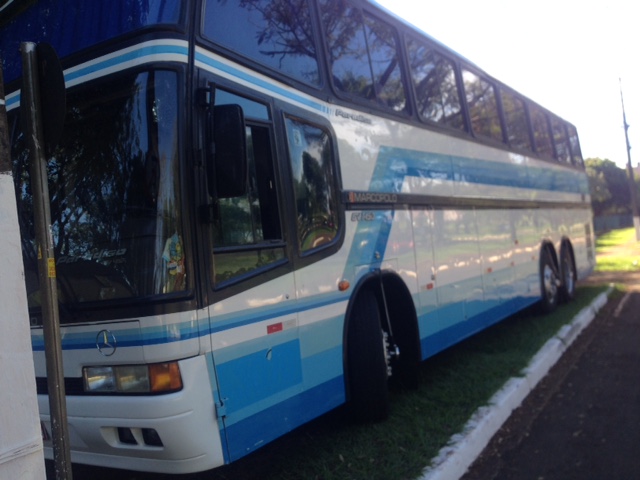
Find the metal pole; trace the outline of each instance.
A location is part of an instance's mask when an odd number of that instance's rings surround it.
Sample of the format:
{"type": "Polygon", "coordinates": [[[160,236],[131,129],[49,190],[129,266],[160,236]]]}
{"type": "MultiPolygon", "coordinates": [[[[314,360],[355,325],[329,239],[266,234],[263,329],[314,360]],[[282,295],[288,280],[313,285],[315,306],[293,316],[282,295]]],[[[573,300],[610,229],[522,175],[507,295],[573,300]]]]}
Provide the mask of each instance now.
{"type": "Polygon", "coordinates": [[[40,96],[36,47],[34,43],[27,42],[21,44],[23,68],[23,85],[21,93],[21,113],[26,119],[27,136],[29,144],[31,167],[30,171],[32,186],[34,210],[34,220],[38,253],[38,265],[42,305],[43,325],[53,449],[56,479],[61,480],[72,480],[66,404],[57,291],[56,270],[49,199],[47,168],[44,150],[44,139],[40,107],[40,96]]]}
{"type": "Polygon", "coordinates": [[[620,91],[623,119],[627,152],[627,167],[629,179],[629,185],[631,202],[634,226],[636,234],[636,241],[640,241],[640,214],[638,210],[637,197],[637,192],[631,158],[631,148],[628,135],[628,130],[629,126],[627,123],[623,97],[621,79],[619,79],[620,85],[620,91]]]}

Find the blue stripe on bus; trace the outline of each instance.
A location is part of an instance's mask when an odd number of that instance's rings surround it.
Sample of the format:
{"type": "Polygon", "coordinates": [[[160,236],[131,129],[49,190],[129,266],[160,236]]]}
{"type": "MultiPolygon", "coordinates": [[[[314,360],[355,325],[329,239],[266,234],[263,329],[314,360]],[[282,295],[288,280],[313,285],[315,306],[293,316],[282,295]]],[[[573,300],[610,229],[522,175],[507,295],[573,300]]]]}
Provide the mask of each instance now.
{"type": "Polygon", "coordinates": [[[217,352],[214,359],[219,384],[223,386],[222,394],[227,399],[225,403],[228,418],[232,417],[234,413],[251,405],[258,404],[268,398],[292,387],[301,386],[302,382],[302,368],[300,360],[300,341],[296,338],[284,343],[272,346],[265,345],[262,349],[239,357],[227,362],[220,362],[217,352]]]}
{"type": "Polygon", "coordinates": [[[69,73],[65,75],[65,81],[70,82],[79,78],[104,70],[109,69],[115,66],[154,55],[179,55],[184,56],[185,63],[188,58],[188,45],[181,45],[161,44],[159,45],[148,45],[125,53],[115,57],[109,58],[99,62],[69,73]]]}
{"type": "MultiPolygon", "coordinates": [[[[536,303],[540,298],[529,296],[519,296],[498,304],[464,321],[459,318],[449,326],[436,331],[421,338],[422,360],[428,358],[467,338],[508,317],[520,310],[536,303]]],[[[434,321],[434,312],[437,317],[446,318],[448,307],[459,307],[458,303],[430,312],[428,320],[424,315],[419,318],[420,325],[427,325],[434,321]]]]}
{"type": "MultiPolygon", "coordinates": [[[[346,301],[348,297],[346,293],[338,292],[314,297],[299,301],[294,300],[268,308],[252,309],[211,318],[201,323],[194,321],[189,321],[137,329],[110,330],[117,336],[118,347],[133,347],[165,344],[187,340],[271,319],[303,312],[346,301]]],[[[63,336],[62,345],[63,350],[96,349],[96,331],[76,333],[67,333],[63,336]]],[[[44,340],[42,334],[32,334],[32,350],[37,351],[44,351],[44,340]]]]}
{"type": "Polygon", "coordinates": [[[226,426],[226,431],[230,460],[234,461],[248,454],[262,446],[299,426],[344,403],[345,399],[344,378],[340,376],[302,392],[231,425],[226,426]]]}
{"type": "MultiPolygon", "coordinates": [[[[176,324],[171,324],[141,329],[136,328],[119,330],[115,329],[109,329],[117,339],[117,347],[136,347],[152,345],[165,344],[192,339],[201,336],[196,322],[189,321],[176,324]]],[[[93,331],[76,333],[64,333],[62,340],[62,350],[96,349],[96,337],[98,330],[93,331]]],[[[44,338],[42,334],[32,334],[32,349],[35,351],[44,351],[44,338]]]]}
{"type": "MultiPolygon", "coordinates": [[[[161,55],[179,55],[183,57],[185,64],[188,60],[189,49],[185,41],[185,45],[161,44],[141,46],[135,49],[111,58],[105,59],[101,61],[67,73],[65,75],[65,81],[67,84],[83,77],[97,73],[104,70],[108,70],[131,61],[144,59],[146,57],[161,55]]],[[[7,110],[14,108],[20,101],[20,91],[7,101],[7,110]]]]}
{"type": "Polygon", "coordinates": [[[433,180],[528,189],[584,194],[589,194],[588,183],[583,172],[547,168],[528,165],[506,163],[480,159],[404,149],[384,146],[380,150],[375,168],[370,183],[370,191],[379,192],[400,193],[406,176],[433,180]]]}
{"type": "Polygon", "coordinates": [[[329,113],[329,108],[318,102],[281,87],[268,80],[263,80],[253,75],[244,72],[227,63],[221,62],[201,52],[196,51],[195,60],[210,67],[234,76],[257,87],[264,89],[270,92],[284,97],[323,113],[329,113]]]}
{"type": "Polygon", "coordinates": [[[372,212],[372,216],[365,221],[358,221],[355,233],[347,259],[342,278],[354,280],[355,268],[362,265],[366,265],[373,269],[379,269],[384,258],[393,221],[394,215],[393,209],[386,211],[378,211],[372,212]]]}

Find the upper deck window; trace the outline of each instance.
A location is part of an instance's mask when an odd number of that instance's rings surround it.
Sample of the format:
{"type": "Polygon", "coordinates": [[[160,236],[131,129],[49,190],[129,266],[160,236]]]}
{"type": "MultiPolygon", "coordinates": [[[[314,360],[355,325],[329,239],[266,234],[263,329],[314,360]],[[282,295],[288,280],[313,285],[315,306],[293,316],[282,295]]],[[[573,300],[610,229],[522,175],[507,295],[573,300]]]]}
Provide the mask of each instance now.
{"type": "Polygon", "coordinates": [[[531,150],[531,143],[529,129],[524,101],[516,95],[502,89],[501,94],[502,104],[505,118],[508,140],[510,145],[517,148],[527,150],[531,150]]]}
{"type": "Polygon", "coordinates": [[[584,167],[584,162],[582,157],[581,150],[579,140],[576,128],[572,125],[567,125],[569,138],[569,142],[571,150],[572,158],[572,162],[575,166],[579,166],[584,167]]]}
{"type": "Polygon", "coordinates": [[[466,99],[470,117],[472,130],[475,135],[490,138],[497,141],[503,141],[502,131],[496,98],[495,89],[492,83],[485,79],[468,70],[463,70],[463,79],[466,99]]]}
{"type": "Polygon", "coordinates": [[[465,130],[465,125],[453,62],[421,42],[409,38],[407,45],[411,74],[418,106],[418,113],[423,119],[458,129],[465,130]]]}
{"type": "Polygon", "coordinates": [[[554,151],[551,137],[549,129],[548,117],[538,106],[530,106],[530,112],[533,132],[536,151],[541,155],[548,158],[554,158],[554,151]]]}
{"type": "Polygon", "coordinates": [[[250,0],[239,2],[216,0],[206,0],[202,27],[204,35],[224,47],[305,83],[313,85],[321,84],[309,4],[307,0],[250,0]]]}
{"type": "Polygon", "coordinates": [[[404,111],[407,105],[399,58],[399,47],[395,29],[342,0],[320,0],[322,21],[328,47],[334,86],[341,92],[358,97],[397,111],[404,111]]]}
{"type": "Polygon", "coordinates": [[[551,126],[555,148],[556,158],[563,163],[571,163],[571,154],[566,130],[565,123],[555,116],[551,116],[551,126]]]}

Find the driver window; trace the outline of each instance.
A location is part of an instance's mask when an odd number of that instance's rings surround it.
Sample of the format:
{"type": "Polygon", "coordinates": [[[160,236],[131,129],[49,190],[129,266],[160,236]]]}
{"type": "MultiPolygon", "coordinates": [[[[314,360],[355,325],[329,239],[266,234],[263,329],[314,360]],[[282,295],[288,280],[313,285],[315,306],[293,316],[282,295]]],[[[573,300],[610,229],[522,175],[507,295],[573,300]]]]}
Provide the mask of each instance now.
{"type": "Polygon", "coordinates": [[[286,257],[281,225],[279,205],[276,187],[272,141],[272,127],[267,106],[237,95],[219,90],[216,93],[216,105],[235,104],[242,107],[246,121],[248,172],[246,194],[237,197],[218,199],[216,220],[213,224],[211,233],[213,241],[213,275],[215,286],[223,286],[228,282],[245,278],[285,261],[286,257]]]}

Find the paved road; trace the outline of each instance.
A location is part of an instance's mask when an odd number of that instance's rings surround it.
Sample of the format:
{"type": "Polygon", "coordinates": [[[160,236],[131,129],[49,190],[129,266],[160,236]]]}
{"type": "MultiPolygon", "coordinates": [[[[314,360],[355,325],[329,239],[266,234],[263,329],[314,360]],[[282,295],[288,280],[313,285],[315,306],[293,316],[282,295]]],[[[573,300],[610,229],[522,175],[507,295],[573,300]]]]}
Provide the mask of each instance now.
{"type": "Polygon", "coordinates": [[[640,479],[640,281],[635,276],[626,278],[628,294],[611,300],[519,408],[512,415],[462,480],[483,480],[487,479],[516,480],[627,480],[640,479]]]}

